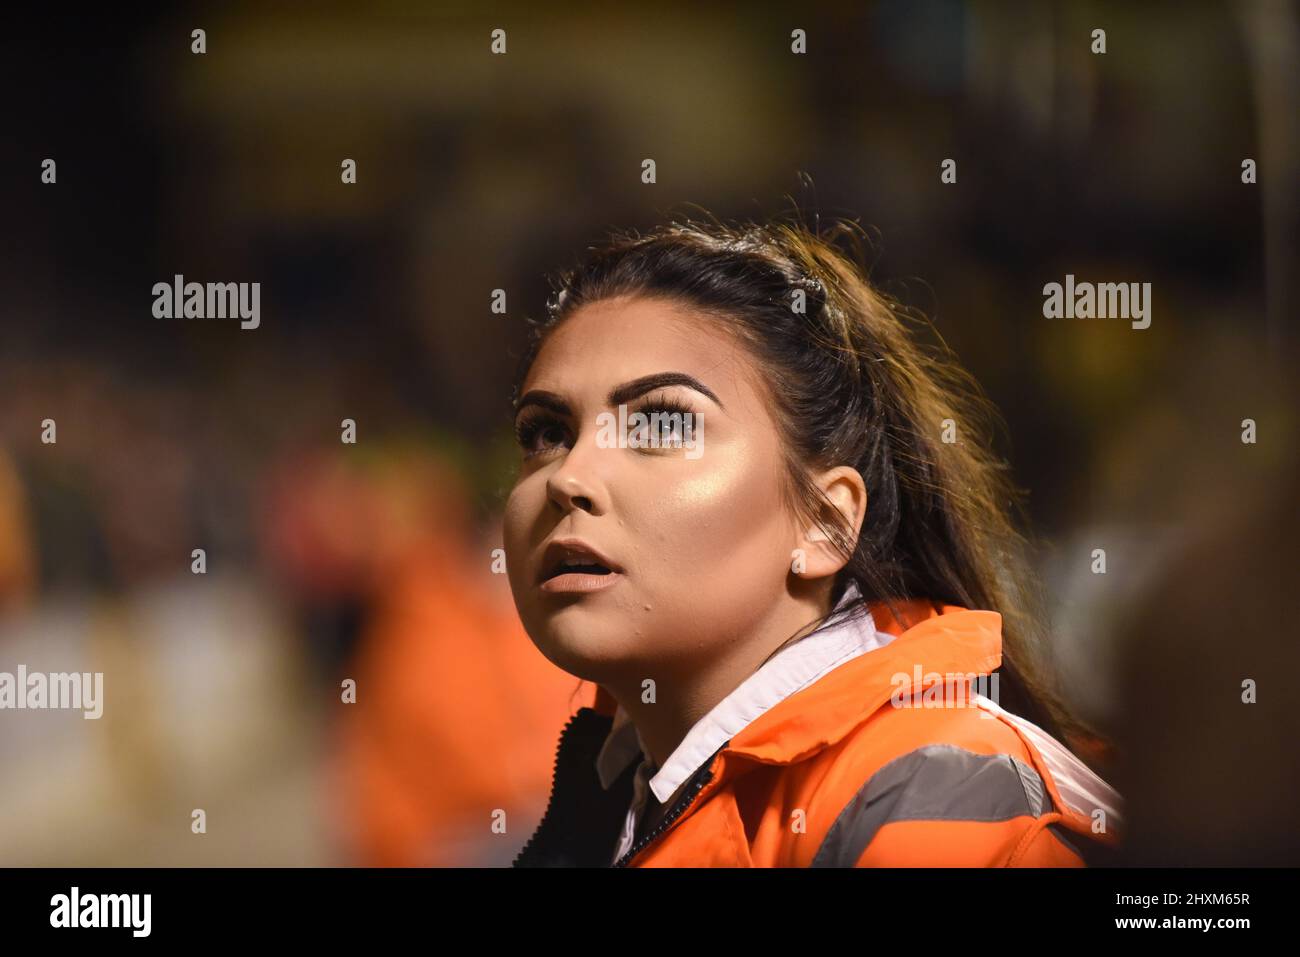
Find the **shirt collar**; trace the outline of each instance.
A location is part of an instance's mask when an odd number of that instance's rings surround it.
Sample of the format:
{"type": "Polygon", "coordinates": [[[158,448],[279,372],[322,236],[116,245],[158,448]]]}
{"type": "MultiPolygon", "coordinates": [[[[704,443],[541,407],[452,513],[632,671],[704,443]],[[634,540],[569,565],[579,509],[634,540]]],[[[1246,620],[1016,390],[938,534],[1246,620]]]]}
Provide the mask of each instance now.
{"type": "MultiPolygon", "coordinates": [[[[781,701],[799,691],[851,659],[886,645],[896,636],[877,629],[869,610],[863,608],[862,613],[827,625],[782,649],[740,684],[693,726],[662,766],[654,771],[649,783],[658,802],[663,803],[728,740],[781,701]]],[[[618,706],[608,735],[595,763],[602,787],[607,789],[639,754],[649,764],[651,760],[638,731],[623,707],[618,706]]],[[[850,583],[834,612],[840,611],[860,596],[856,583],[850,583]]]]}

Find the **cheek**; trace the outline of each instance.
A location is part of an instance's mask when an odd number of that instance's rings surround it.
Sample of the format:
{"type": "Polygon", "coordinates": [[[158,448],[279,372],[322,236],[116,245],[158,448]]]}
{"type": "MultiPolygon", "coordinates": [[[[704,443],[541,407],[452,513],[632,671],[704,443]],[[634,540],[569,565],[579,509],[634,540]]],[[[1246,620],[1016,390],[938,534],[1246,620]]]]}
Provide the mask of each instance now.
{"type": "Polygon", "coordinates": [[[634,540],[638,542],[638,563],[654,590],[678,602],[688,596],[701,603],[718,599],[702,582],[724,583],[731,594],[750,585],[771,590],[772,582],[782,580],[790,538],[790,526],[785,513],[774,462],[750,447],[706,458],[681,479],[661,483],[655,493],[637,501],[634,540]]]}
{"type": "Polygon", "coordinates": [[[533,531],[536,528],[545,488],[532,478],[525,478],[513,488],[507,499],[502,518],[503,547],[506,555],[507,575],[513,588],[517,588],[522,579],[527,561],[531,551],[533,531]]]}

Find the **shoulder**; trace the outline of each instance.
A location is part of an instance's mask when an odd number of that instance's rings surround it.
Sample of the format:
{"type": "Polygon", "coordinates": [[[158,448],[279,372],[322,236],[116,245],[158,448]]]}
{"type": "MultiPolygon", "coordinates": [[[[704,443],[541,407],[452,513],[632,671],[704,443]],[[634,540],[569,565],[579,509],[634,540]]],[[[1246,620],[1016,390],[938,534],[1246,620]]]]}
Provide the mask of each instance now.
{"type": "Polygon", "coordinates": [[[1032,753],[1012,723],[979,707],[885,707],[821,756],[810,811],[820,838],[809,866],[1010,866],[1020,862],[1073,867],[1082,863],[1059,825],[1049,783],[1037,767],[1032,753]]]}

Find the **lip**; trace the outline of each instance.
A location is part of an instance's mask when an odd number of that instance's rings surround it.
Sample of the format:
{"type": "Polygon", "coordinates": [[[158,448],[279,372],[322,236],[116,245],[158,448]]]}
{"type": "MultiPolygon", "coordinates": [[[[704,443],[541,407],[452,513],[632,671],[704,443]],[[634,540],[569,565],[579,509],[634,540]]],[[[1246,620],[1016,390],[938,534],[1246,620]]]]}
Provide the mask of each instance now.
{"type": "Polygon", "coordinates": [[[613,572],[606,574],[565,573],[546,580],[539,585],[539,589],[544,592],[554,594],[589,593],[603,590],[613,586],[623,576],[618,573],[613,572]]]}
{"type": "Polygon", "coordinates": [[[592,544],[579,538],[561,538],[549,542],[543,551],[538,578],[538,589],[550,593],[588,593],[602,590],[616,584],[622,577],[623,569],[592,544]],[[546,577],[551,570],[562,561],[574,558],[601,565],[610,570],[607,574],[572,572],[546,577]]]}

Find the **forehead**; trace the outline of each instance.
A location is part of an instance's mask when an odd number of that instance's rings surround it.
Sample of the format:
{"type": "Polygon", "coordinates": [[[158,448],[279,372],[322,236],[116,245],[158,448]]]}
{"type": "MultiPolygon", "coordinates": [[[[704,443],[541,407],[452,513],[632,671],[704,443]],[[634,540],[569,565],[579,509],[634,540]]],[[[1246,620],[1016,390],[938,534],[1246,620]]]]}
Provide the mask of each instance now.
{"type": "Polygon", "coordinates": [[[643,297],[621,297],[582,305],[550,333],[528,373],[521,392],[539,388],[579,398],[587,393],[604,395],[613,386],[650,374],[668,371],[681,372],[694,376],[716,391],[726,407],[728,395],[746,405],[760,390],[761,375],[747,349],[721,320],[669,300],[643,297]]]}

